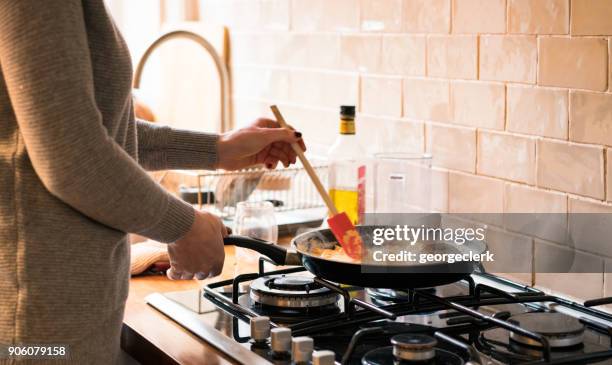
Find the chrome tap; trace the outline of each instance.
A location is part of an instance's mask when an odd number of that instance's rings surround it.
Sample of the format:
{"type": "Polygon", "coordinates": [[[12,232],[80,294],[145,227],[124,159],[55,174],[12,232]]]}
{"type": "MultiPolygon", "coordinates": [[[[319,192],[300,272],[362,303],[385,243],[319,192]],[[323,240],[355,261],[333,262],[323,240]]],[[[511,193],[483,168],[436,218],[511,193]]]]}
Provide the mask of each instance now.
{"type": "Polygon", "coordinates": [[[150,56],[160,45],[172,39],[188,39],[194,41],[205,49],[214,61],[220,80],[220,104],[221,132],[229,131],[232,127],[230,100],[231,102],[230,91],[229,73],[226,65],[211,43],[203,37],[193,32],[185,30],[176,30],[165,33],[154,41],[146,50],[137,64],[134,75],[133,86],[135,89],[139,88],[144,67],[150,56]]]}

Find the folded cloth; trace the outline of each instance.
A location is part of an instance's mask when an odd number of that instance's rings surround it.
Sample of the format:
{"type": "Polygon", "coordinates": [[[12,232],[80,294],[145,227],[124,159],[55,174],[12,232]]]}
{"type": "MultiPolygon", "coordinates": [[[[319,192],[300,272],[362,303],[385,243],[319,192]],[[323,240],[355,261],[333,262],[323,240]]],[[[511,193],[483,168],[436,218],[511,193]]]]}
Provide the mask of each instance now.
{"type": "Polygon", "coordinates": [[[140,274],[147,270],[151,266],[158,263],[169,263],[169,259],[167,251],[167,245],[165,244],[150,240],[137,243],[131,245],[131,254],[130,273],[132,276],[140,274]]]}

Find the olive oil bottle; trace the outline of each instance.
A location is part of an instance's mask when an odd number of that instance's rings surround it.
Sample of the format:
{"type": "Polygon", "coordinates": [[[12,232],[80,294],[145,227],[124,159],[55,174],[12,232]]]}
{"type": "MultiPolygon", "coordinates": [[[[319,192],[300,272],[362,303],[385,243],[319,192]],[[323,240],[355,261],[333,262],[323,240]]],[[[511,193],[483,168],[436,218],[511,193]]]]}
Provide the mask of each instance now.
{"type": "Polygon", "coordinates": [[[345,211],[354,224],[359,224],[364,210],[363,197],[365,194],[364,190],[365,172],[365,154],[357,139],[355,124],[355,106],[340,106],[340,132],[334,143],[328,152],[329,160],[329,190],[330,196],[338,211],[345,211]]]}

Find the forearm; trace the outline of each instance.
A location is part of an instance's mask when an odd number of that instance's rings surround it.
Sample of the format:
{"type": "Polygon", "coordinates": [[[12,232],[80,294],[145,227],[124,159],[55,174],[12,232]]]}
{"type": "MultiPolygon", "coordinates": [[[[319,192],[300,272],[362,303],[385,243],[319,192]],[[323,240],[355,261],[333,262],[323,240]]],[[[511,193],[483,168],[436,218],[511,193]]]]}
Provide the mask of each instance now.
{"type": "Polygon", "coordinates": [[[164,126],[160,126],[144,121],[138,120],[137,124],[138,146],[139,163],[147,170],[186,169],[216,169],[218,161],[218,144],[219,136],[215,134],[176,129],[164,126]]]}

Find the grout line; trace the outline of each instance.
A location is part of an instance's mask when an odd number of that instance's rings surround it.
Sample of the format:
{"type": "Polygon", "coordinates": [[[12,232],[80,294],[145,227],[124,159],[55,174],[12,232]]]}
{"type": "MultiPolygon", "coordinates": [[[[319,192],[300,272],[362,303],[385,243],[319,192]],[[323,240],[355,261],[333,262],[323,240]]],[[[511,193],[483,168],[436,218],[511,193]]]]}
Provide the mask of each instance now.
{"type": "Polygon", "coordinates": [[[567,35],[570,36],[572,35],[571,24],[572,24],[571,19],[572,21],[572,0],[568,0],[569,3],[568,4],[569,7],[568,12],[568,22],[567,27],[568,25],[568,31],[567,35]]]}
{"type": "Polygon", "coordinates": [[[603,185],[604,191],[604,201],[608,201],[611,197],[608,195],[609,193],[607,188],[609,183],[608,178],[608,173],[609,173],[608,169],[607,152],[608,148],[604,148],[603,151],[603,173],[604,187],[603,185]]]}
{"type": "Polygon", "coordinates": [[[476,80],[480,80],[480,61],[481,53],[480,55],[481,49],[481,38],[480,34],[477,34],[476,37],[477,44],[476,47],[476,80]]]}
{"type": "Polygon", "coordinates": [[[475,174],[480,175],[479,170],[479,160],[480,145],[479,147],[480,132],[479,128],[476,128],[475,131],[475,174]]]}
{"type": "Polygon", "coordinates": [[[505,35],[510,34],[509,30],[510,26],[510,10],[509,12],[510,2],[512,0],[504,0],[506,1],[505,6],[506,4],[504,11],[505,9],[505,22],[506,20],[505,35]]]}
{"type": "Polygon", "coordinates": [[[535,168],[534,175],[534,185],[538,188],[540,187],[539,174],[538,176],[539,166],[539,156],[540,152],[539,149],[539,144],[540,138],[539,138],[535,140],[535,146],[534,151],[535,149],[534,170],[535,168]]]}
{"type": "Polygon", "coordinates": [[[504,125],[503,130],[507,132],[508,132],[508,89],[507,85],[504,85],[504,125]]]}
{"type": "Polygon", "coordinates": [[[454,4],[455,0],[450,0],[450,7],[449,12],[450,10],[449,19],[449,34],[453,34],[453,22],[454,4]]]}
{"type": "Polygon", "coordinates": [[[536,245],[535,238],[532,238],[532,245],[531,249],[532,253],[531,257],[532,265],[531,280],[531,284],[533,287],[536,283],[536,262],[535,258],[536,252],[535,247],[536,245]]]}
{"type": "Polygon", "coordinates": [[[432,154],[430,137],[431,133],[428,132],[427,124],[423,123],[422,127],[423,139],[423,152],[432,154]]]}
{"type": "Polygon", "coordinates": [[[540,36],[536,34],[536,54],[535,73],[535,84],[536,88],[539,84],[540,78],[539,66],[540,58],[540,36]]]}
{"type": "Polygon", "coordinates": [[[429,49],[429,35],[427,35],[424,37],[425,41],[425,47],[424,54],[425,58],[424,63],[424,78],[429,78],[429,69],[428,65],[429,49]]]}
{"type": "Polygon", "coordinates": [[[404,78],[401,78],[400,81],[400,117],[403,118],[404,116],[404,97],[405,99],[404,90],[404,78]]]}

